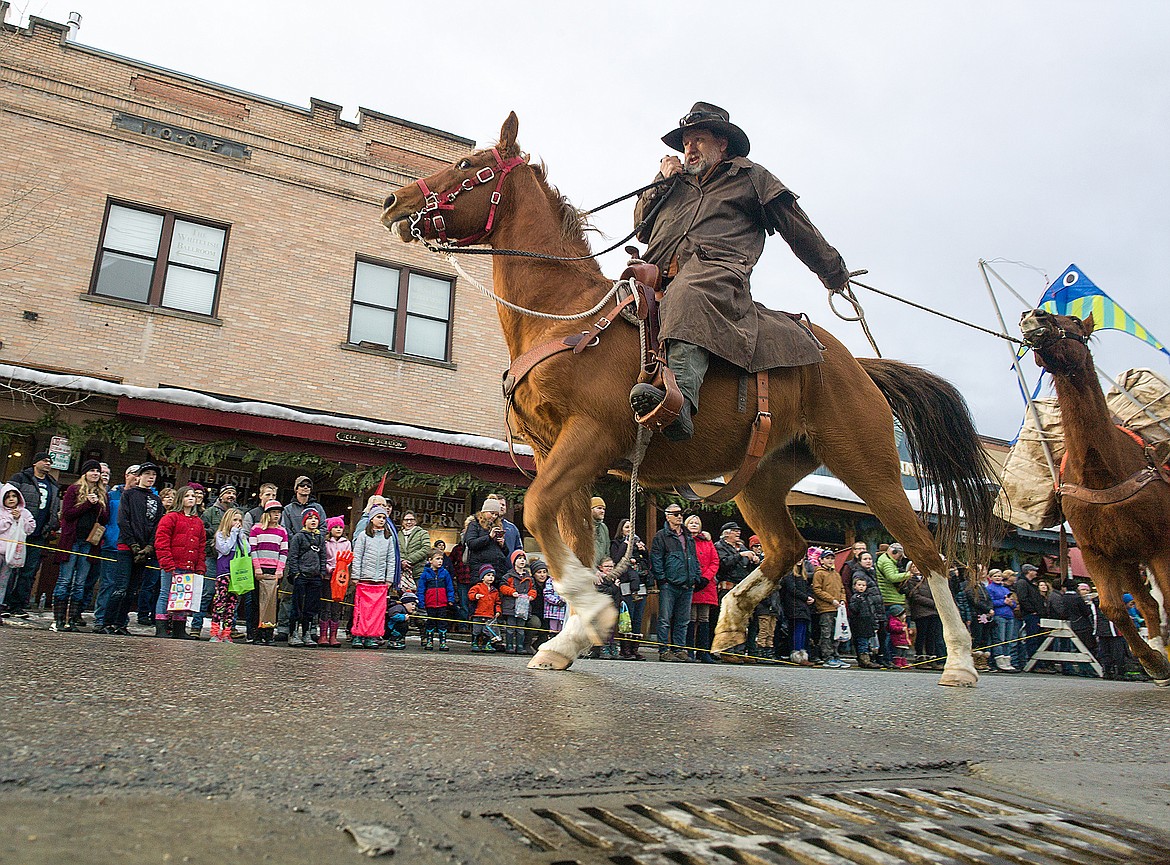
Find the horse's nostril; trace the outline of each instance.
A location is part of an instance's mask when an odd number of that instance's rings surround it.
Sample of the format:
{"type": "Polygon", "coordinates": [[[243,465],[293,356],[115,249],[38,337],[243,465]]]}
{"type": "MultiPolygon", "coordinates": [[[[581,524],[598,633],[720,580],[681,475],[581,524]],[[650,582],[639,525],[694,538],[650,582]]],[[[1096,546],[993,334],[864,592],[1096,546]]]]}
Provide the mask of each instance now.
{"type": "Polygon", "coordinates": [[[388,209],[394,206],[396,202],[396,197],[393,193],[385,199],[384,204],[384,209],[388,209]]]}

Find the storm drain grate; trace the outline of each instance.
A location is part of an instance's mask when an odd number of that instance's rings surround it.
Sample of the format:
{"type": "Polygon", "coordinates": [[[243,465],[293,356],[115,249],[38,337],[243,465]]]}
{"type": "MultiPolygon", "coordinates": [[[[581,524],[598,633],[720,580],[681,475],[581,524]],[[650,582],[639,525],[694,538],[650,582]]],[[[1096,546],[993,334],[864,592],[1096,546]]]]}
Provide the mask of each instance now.
{"type": "Polygon", "coordinates": [[[975,792],[967,785],[892,787],[862,787],[786,795],[725,798],[600,796],[545,799],[540,803],[481,814],[525,849],[532,861],[561,865],[709,865],[900,865],[904,863],[1050,865],[1149,864],[1170,862],[1165,841],[1135,829],[981,789],[975,792]]]}

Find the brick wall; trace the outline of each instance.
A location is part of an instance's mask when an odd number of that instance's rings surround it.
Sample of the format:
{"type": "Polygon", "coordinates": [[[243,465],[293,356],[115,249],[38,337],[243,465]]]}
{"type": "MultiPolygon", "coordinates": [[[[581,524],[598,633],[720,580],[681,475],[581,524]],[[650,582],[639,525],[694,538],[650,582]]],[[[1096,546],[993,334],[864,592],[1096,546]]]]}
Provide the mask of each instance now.
{"type": "MultiPolygon", "coordinates": [[[[389,191],[473,149],[468,140],[363,108],[356,124],[339,118],[340,107],[314,98],[306,110],[64,42],[62,26],[33,17],[27,30],[5,25],[0,41],[0,204],[8,205],[0,216],[0,361],[74,369],[122,377],[127,384],[152,387],[163,384],[385,420],[502,437],[503,425],[498,373],[508,358],[493,303],[456,278],[452,352],[454,368],[345,351],[355,256],[368,256],[455,278],[448,263],[418,246],[404,244],[379,224],[380,203],[389,191]],[[218,323],[86,301],[107,202],[113,198],[231,225],[218,309],[218,323]],[[241,160],[113,127],[118,112],[243,144],[251,155],[241,160]],[[36,323],[21,320],[25,309],[39,314],[36,323]]],[[[491,280],[490,262],[474,257],[464,267],[486,285],[491,280]]]]}

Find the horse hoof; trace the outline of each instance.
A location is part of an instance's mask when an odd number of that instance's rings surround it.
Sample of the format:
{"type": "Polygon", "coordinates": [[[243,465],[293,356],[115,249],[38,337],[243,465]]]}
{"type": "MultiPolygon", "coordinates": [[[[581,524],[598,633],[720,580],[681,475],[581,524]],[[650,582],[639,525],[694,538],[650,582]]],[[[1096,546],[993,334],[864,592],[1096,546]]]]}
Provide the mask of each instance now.
{"type": "Polygon", "coordinates": [[[1170,678],[1165,679],[1155,679],[1154,684],[1159,687],[1170,687],[1170,678]]]}
{"type": "Polygon", "coordinates": [[[601,646],[607,643],[617,624],[618,618],[618,612],[611,604],[607,604],[590,620],[582,618],[582,625],[586,636],[593,646],[601,646]]]}
{"type": "Polygon", "coordinates": [[[742,652],[746,647],[746,632],[740,631],[717,631],[712,640],[710,652],[714,654],[724,651],[732,650],[742,652]]]}
{"type": "Polygon", "coordinates": [[[938,682],[939,686],[974,688],[979,680],[978,673],[972,668],[968,669],[960,668],[950,668],[945,669],[938,682]]]}
{"type": "Polygon", "coordinates": [[[547,649],[540,649],[527,665],[528,669],[535,669],[561,671],[568,669],[571,666],[573,659],[547,649]]]}

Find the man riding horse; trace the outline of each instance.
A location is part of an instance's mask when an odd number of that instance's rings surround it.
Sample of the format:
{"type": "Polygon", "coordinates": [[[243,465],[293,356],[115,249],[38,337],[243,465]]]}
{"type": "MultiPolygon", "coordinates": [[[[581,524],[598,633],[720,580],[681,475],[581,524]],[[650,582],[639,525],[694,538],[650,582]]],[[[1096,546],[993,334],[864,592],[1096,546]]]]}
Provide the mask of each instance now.
{"type": "MultiPolygon", "coordinates": [[[[669,440],[684,441],[693,437],[692,416],[699,408],[698,394],[712,353],[749,372],[789,365],[778,353],[783,349],[760,341],[760,313],[750,294],[749,276],[762,252],[766,234],[779,233],[800,260],[814,272],[831,292],[845,288],[850,274],[838,252],[828,244],[797,203],[797,196],[765,169],[746,158],[750,148],[748,136],[729,120],[729,113],[714,105],[699,101],[661,141],[684,155],[683,162],[672,154],[662,159],[658,179],[677,178],[674,182],[644,192],[635,209],[637,223],[659,206],[637,237],[647,245],[644,259],[659,266],[664,294],[661,307],[660,334],[667,347],[665,360],[685,398],[677,419],[662,431],[669,440]]],[[[667,396],[660,388],[641,382],[630,393],[631,406],[639,416],[651,413],[667,396]]]]}

